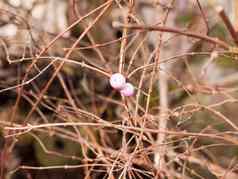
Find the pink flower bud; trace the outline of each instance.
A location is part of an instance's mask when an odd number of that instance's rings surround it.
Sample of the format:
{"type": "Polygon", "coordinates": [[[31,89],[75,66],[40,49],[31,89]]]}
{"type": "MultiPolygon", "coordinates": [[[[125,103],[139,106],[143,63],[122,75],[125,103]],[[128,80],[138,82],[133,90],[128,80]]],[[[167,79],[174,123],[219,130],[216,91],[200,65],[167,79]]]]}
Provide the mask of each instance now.
{"type": "Polygon", "coordinates": [[[122,74],[118,73],[113,74],[110,78],[110,85],[115,89],[119,90],[123,89],[126,83],[126,79],[125,78],[122,74]]]}
{"type": "Polygon", "coordinates": [[[133,96],[134,92],[134,86],[130,83],[126,83],[123,89],[121,90],[120,91],[121,95],[126,96],[126,97],[133,96]]]}

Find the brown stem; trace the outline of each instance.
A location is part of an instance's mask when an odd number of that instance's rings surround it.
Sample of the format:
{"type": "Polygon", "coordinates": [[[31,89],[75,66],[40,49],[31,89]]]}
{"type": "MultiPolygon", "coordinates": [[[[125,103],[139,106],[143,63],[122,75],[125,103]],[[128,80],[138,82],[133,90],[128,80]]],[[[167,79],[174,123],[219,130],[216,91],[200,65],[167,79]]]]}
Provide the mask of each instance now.
{"type": "Polygon", "coordinates": [[[119,28],[126,28],[124,27],[131,29],[147,31],[157,31],[173,33],[182,35],[199,39],[206,41],[219,46],[225,49],[229,49],[230,45],[229,46],[226,42],[222,41],[217,38],[211,37],[205,35],[201,35],[196,33],[191,32],[182,30],[182,29],[168,27],[164,26],[150,25],[136,25],[130,24],[132,25],[126,25],[119,23],[113,23],[114,27],[119,28]]]}
{"type": "Polygon", "coordinates": [[[195,0],[197,1],[197,4],[200,10],[205,23],[208,31],[209,31],[208,19],[207,18],[205,13],[199,0],[195,0]]]}
{"type": "Polygon", "coordinates": [[[233,39],[236,44],[237,46],[238,44],[238,36],[236,32],[234,27],[229,19],[226,14],[223,8],[224,7],[218,6],[217,9],[216,9],[219,14],[219,15],[223,21],[227,28],[233,39]]]}

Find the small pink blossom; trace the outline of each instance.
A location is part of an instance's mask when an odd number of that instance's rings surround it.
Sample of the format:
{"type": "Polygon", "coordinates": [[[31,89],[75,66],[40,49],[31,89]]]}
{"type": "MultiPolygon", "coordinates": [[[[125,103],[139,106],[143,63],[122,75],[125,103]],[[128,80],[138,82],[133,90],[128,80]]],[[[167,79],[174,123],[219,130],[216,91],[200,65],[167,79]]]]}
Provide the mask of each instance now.
{"type": "Polygon", "coordinates": [[[110,85],[115,89],[119,90],[123,89],[126,83],[126,79],[125,78],[122,74],[118,73],[116,73],[111,76],[109,82],[110,80],[110,85]]]}
{"type": "Polygon", "coordinates": [[[133,96],[134,92],[134,86],[130,83],[126,83],[123,89],[120,90],[121,95],[126,96],[126,97],[133,96]]]}

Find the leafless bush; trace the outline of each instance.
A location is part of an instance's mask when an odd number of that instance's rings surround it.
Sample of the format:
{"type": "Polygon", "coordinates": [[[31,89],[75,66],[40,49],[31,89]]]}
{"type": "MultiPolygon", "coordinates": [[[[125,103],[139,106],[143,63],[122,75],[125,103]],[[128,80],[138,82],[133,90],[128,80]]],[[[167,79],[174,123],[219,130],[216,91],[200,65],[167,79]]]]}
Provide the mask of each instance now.
{"type": "Polygon", "coordinates": [[[154,1],[150,0],[99,0],[47,0],[1,0],[0,5],[0,42],[1,46],[0,83],[1,116],[0,161],[0,178],[111,178],[213,178],[234,179],[238,178],[237,167],[237,133],[238,129],[237,114],[237,47],[238,42],[236,9],[238,5],[233,2],[226,2],[225,8],[209,1],[189,0],[154,1]],[[127,97],[110,87],[109,79],[113,73],[122,73],[135,88],[135,95],[127,97]]]}

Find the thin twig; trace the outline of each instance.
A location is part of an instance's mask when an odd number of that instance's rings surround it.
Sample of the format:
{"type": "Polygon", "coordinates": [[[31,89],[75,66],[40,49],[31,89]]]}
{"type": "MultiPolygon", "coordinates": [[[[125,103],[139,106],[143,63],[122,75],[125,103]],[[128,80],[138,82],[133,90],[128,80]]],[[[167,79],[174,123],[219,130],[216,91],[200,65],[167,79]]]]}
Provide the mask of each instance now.
{"type": "Polygon", "coordinates": [[[122,28],[126,27],[130,29],[140,30],[145,31],[158,31],[172,33],[178,34],[182,35],[199,39],[206,41],[215,45],[217,45],[225,49],[229,49],[230,45],[229,45],[225,42],[220,40],[217,38],[210,37],[208,36],[195,33],[187,31],[185,31],[181,29],[168,27],[164,26],[150,25],[132,25],[134,24],[128,25],[122,24],[118,22],[116,22],[112,25],[116,28],[122,28]]]}

